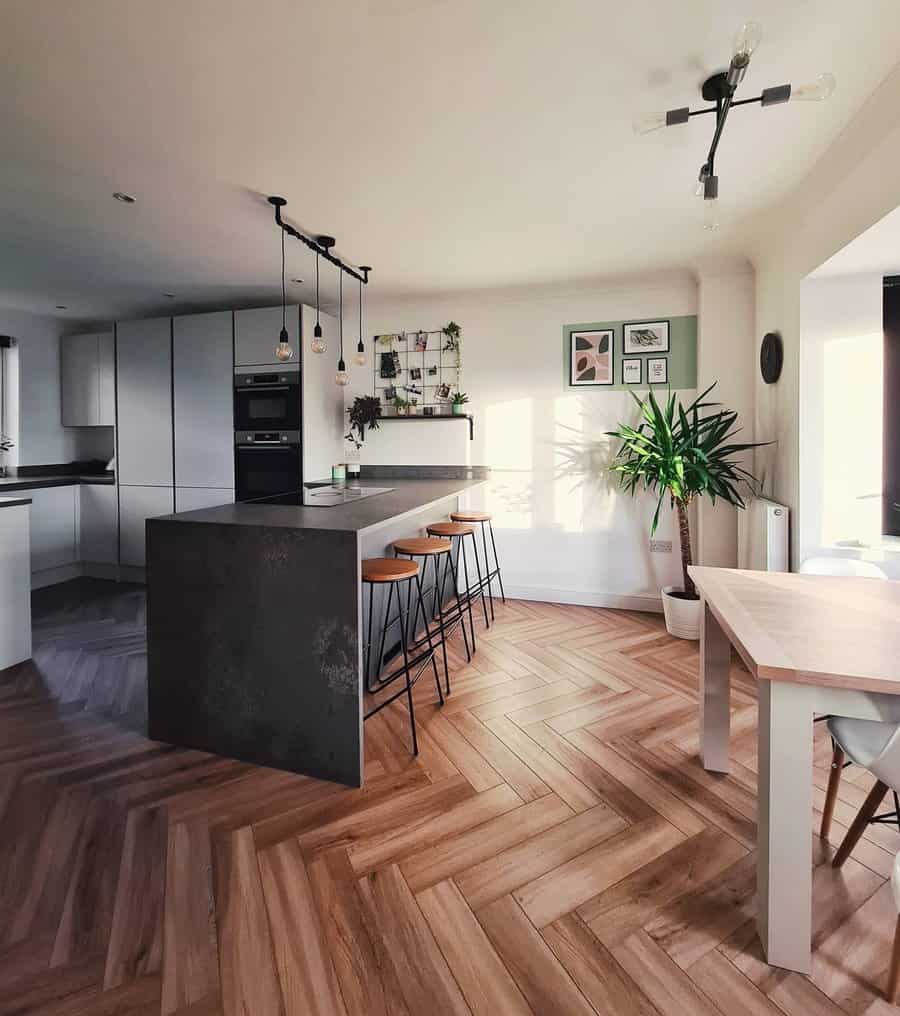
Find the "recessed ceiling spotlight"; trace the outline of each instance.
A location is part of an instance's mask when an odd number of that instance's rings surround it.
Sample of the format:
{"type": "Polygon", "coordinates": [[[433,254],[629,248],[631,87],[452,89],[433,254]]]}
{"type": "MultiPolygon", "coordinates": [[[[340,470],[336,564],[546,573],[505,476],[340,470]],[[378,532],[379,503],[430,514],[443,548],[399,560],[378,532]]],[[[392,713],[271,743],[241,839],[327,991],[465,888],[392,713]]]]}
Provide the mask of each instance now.
{"type": "Polygon", "coordinates": [[[133,204],[136,202],[136,198],[129,194],[122,192],[114,192],[113,196],[117,201],[128,204],[133,204]]]}
{"type": "Polygon", "coordinates": [[[59,310],[66,310],[68,309],[67,305],[56,305],[56,309],[59,310]]]}
{"type": "Polygon", "coordinates": [[[163,294],[166,298],[173,299],[176,297],[176,294],[171,292],[164,292],[163,294]]]}
{"type": "Polygon", "coordinates": [[[302,284],[304,280],[300,278],[292,278],[291,281],[296,284],[302,284]]]}

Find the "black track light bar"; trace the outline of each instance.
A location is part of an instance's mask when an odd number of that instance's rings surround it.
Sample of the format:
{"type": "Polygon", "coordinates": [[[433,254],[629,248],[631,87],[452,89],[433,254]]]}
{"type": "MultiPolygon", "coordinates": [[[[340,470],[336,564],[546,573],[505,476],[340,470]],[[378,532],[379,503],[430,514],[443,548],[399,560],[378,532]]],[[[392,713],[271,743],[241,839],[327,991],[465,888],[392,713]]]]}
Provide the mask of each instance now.
{"type": "Polygon", "coordinates": [[[335,238],[328,236],[320,236],[315,239],[308,237],[283,220],[281,214],[282,208],[286,206],[287,202],[282,196],[269,196],[267,200],[275,208],[275,222],[283,231],[301,242],[310,249],[324,258],[342,271],[363,284],[368,284],[368,274],[373,269],[369,266],[360,266],[358,271],[345,263],[330,252],[336,243],[335,238]]]}

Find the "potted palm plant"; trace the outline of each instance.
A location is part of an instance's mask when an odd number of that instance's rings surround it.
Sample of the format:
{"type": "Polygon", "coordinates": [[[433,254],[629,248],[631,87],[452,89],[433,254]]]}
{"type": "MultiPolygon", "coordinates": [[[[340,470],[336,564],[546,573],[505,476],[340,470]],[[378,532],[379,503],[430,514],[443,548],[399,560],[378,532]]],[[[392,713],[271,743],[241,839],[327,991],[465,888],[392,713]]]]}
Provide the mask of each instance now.
{"type": "Polygon", "coordinates": [[[742,510],[745,505],[740,490],[741,486],[758,487],[755,477],[742,466],[736,457],[762,443],[742,443],[732,440],[739,431],[737,413],[705,400],[714,387],[714,383],[685,408],[673,393],[669,393],[665,406],[661,406],[651,389],[644,402],[632,393],[640,409],[640,422],[636,428],[623,424],[608,434],[622,443],[609,469],[619,474],[623,488],[632,495],[641,490],[652,491],[658,498],[651,526],[651,538],[657,530],[663,503],[668,498],[677,515],[679,530],[683,587],[665,586],[661,592],[667,628],[671,634],[681,638],[698,639],[700,628],[700,600],[688,570],[693,561],[689,515],[689,507],[696,497],[708,496],[714,504],[718,498],[742,510]]]}

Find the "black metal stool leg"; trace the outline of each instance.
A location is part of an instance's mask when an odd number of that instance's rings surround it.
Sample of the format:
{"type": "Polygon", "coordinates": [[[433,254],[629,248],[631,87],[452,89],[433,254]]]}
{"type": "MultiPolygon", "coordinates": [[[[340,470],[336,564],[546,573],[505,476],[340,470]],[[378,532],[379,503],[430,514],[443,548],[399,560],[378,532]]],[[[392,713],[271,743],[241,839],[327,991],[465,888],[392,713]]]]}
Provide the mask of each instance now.
{"type": "MultiPolygon", "coordinates": [[[[380,675],[384,664],[384,655],[385,643],[390,617],[390,607],[393,595],[395,583],[391,582],[389,588],[387,602],[384,613],[384,622],[381,635],[379,653],[376,662],[376,678],[380,675]]],[[[400,593],[398,589],[398,610],[400,603],[400,593]]]]}
{"type": "MultiPolygon", "coordinates": [[[[425,627],[426,636],[431,654],[431,661],[434,672],[435,681],[439,697],[440,705],[444,705],[444,699],[439,676],[436,659],[435,650],[432,640],[431,632],[423,602],[423,593],[421,581],[418,573],[415,578],[419,600],[419,605],[422,605],[422,610],[425,627]]],[[[414,625],[413,630],[413,640],[416,636],[416,629],[414,625]]],[[[419,607],[417,605],[416,614],[416,622],[418,617],[419,607]]],[[[443,642],[443,634],[441,637],[443,642]]]]}
{"type": "Polygon", "coordinates": [[[497,554],[492,525],[492,521],[488,520],[488,524],[491,536],[491,540],[495,561],[495,567],[497,572],[497,576],[500,587],[502,602],[506,603],[505,593],[503,588],[502,575],[497,554]]]}
{"type": "MultiPolygon", "coordinates": [[[[465,578],[466,596],[466,603],[468,611],[473,654],[476,648],[476,644],[471,605],[472,601],[468,571],[467,556],[464,551],[463,537],[459,538],[460,551],[462,558],[465,578]]],[[[457,598],[459,601],[458,583],[458,579],[455,573],[455,578],[457,578],[457,598]]]]}
{"type": "Polygon", "coordinates": [[[454,565],[452,553],[452,548],[451,552],[447,554],[447,561],[444,567],[444,574],[441,589],[441,603],[446,583],[448,565],[453,583],[453,593],[456,599],[456,609],[459,613],[460,623],[464,644],[467,661],[471,661],[474,645],[470,651],[468,637],[463,618],[462,606],[459,594],[458,574],[454,565]]]}
{"type": "Polygon", "coordinates": [[[485,578],[483,581],[481,571],[477,543],[477,538],[473,530],[472,536],[476,570],[478,581],[478,590],[481,597],[484,617],[486,628],[490,627],[484,591],[484,584],[487,574],[487,559],[485,559],[485,578]]]}
{"type": "Polygon", "coordinates": [[[490,604],[491,620],[495,620],[493,595],[492,588],[493,577],[490,570],[485,527],[485,521],[480,522],[485,564],[485,576],[487,583],[488,592],[490,604]]]}
{"type": "Polygon", "coordinates": [[[398,604],[401,633],[401,645],[404,661],[404,668],[406,683],[406,689],[412,736],[413,752],[414,757],[418,755],[417,736],[415,722],[408,652],[407,625],[403,617],[402,609],[399,605],[400,601],[398,592],[398,604]]]}
{"type": "MultiPolygon", "coordinates": [[[[446,649],[446,634],[443,616],[442,597],[436,596],[437,611],[438,613],[442,653],[445,675],[445,681],[447,694],[450,694],[449,672],[446,649]]],[[[435,589],[437,590],[438,586],[438,560],[436,555],[434,558],[435,589]]],[[[445,576],[446,574],[446,564],[445,566],[445,576]]]]}

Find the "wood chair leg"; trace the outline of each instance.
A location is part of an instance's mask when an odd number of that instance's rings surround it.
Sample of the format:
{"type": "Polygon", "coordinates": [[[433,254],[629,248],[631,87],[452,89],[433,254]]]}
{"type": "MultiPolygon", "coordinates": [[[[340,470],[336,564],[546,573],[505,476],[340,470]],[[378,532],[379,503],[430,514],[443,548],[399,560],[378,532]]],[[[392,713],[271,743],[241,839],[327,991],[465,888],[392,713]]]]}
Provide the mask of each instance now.
{"type": "Polygon", "coordinates": [[[850,855],[882,801],[888,790],[887,785],[879,781],[872,788],[848,831],[835,856],[832,863],[834,868],[840,868],[850,855]]]}
{"type": "Polygon", "coordinates": [[[821,839],[827,839],[829,834],[837,795],[840,784],[843,766],[845,758],[843,750],[835,743],[822,817],[820,831],[821,839]]]}
{"type": "Polygon", "coordinates": [[[886,998],[891,1004],[896,1005],[900,994],[900,916],[898,916],[895,932],[891,961],[886,990],[886,998]]]}

